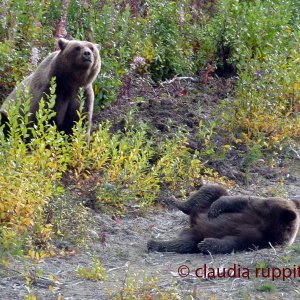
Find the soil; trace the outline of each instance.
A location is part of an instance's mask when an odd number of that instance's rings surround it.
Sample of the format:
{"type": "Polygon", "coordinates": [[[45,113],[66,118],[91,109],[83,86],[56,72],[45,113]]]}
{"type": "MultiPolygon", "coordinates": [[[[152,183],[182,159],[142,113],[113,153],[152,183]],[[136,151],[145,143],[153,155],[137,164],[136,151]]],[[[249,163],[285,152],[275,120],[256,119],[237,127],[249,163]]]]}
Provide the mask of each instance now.
{"type": "MultiPolygon", "coordinates": [[[[184,254],[148,252],[146,248],[147,240],[154,237],[164,239],[174,237],[183,227],[188,226],[188,217],[158,202],[157,206],[146,212],[134,207],[123,217],[117,218],[110,213],[102,213],[91,210],[91,217],[95,223],[91,232],[95,237],[86,250],[67,251],[67,256],[46,258],[35,264],[28,260],[14,258],[8,267],[0,266],[0,300],[25,299],[36,299],[27,295],[34,295],[39,299],[64,299],[68,300],[125,299],[222,299],[300,299],[300,275],[291,271],[290,277],[287,267],[293,270],[300,265],[300,237],[291,247],[248,251],[223,255],[184,254]],[[105,269],[107,276],[106,280],[93,281],[78,277],[78,266],[91,267],[94,257],[99,258],[105,269]],[[141,283],[150,283],[153,277],[157,278],[156,289],[169,294],[164,298],[155,297],[154,289],[141,283]],[[213,268],[215,273],[210,272],[208,278],[203,278],[203,267],[213,268]],[[130,292],[130,283],[135,290],[134,295],[125,297],[125,291],[130,292]],[[271,273],[262,275],[258,269],[263,267],[268,268],[271,273]],[[26,281],[25,277],[30,277],[32,281],[30,286],[26,281]],[[144,298],[140,295],[149,288],[144,298]],[[283,271],[286,276],[291,278],[283,278],[283,271]],[[276,272],[271,268],[279,268],[276,272]],[[181,277],[178,270],[182,271],[181,277]]],[[[189,134],[189,142],[191,149],[201,149],[201,144],[194,136],[200,120],[211,121],[221,100],[230,101],[230,93],[234,84],[233,80],[212,79],[208,85],[178,81],[155,88],[146,82],[135,82],[123,88],[123,93],[112,106],[95,115],[95,123],[108,118],[114,125],[112,130],[122,130],[126,122],[125,114],[134,108],[136,120],[146,122],[153,128],[153,133],[165,137],[174,132],[180,126],[185,126],[189,134]]],[[[276,193],[281,193],[292,198],[300,198],[300,161],[295,160],[283,161],[275,167],[266,167],[263,161],[245,172],[241,167],[241,150],[235,150],[224,159],[208,162],[223,175],[228,175],[237,185],[230,191],[235,194],[254,195],[270,195],[276,193]]],[[[221,142],[220,138],[216,137],[216,143],[221,142]]]]}

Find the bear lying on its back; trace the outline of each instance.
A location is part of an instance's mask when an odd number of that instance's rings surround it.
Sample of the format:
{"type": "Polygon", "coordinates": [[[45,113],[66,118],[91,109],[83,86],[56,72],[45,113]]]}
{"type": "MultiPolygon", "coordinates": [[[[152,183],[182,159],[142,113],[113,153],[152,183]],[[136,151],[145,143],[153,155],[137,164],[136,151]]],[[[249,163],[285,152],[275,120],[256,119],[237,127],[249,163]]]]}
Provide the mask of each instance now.
{"type": "MultiPolygon", "coordinates": [[[[0,110],[2,117],[2,124],[8,121],[6,112],[10,105],[14,105],[16,100],[17,91],[22,91],[25,87],[29,86],[29,91],[32,96],[30,108],[30,120],[34,122],[36,113],[39,108],[39,103],[42,97],[46,102],[49,92],[51,78],[56,77],[56,103],[54,109],[56,113],[54,120],[59,130],[64,131],[68,134],[72,133],[72,129],[74,122],[78,120],[77,110],[79,109],[78,92],[80,87],[84,88],[85,98],[85,102],[84,109],[87,114],[88,126],[88,137],[90,133],[94,101],[94,95],[92,85],[100,70],[101,64],[98,45],[86,41],[82,41],[59,39],[58,43],[60,50],[52,53],[42,61],[36,71],[22,81],[20,85],[16,87],[3,103],[0,110]]],[[[5,127],[6,134],[9,129],[5,127]]]]}
{"type": "Polygon", "coordinates": [[[181,232],[178,238],[170,241],[164,241],[152,240],[148,241],[148,249],[154,251],[170,251],[180,253],[195,253],[199,252],[216,254],[217,253],[229,253],[233,251],[240,251],[249,249],[269,247],[270,242],[273,246],[280,245],[291,245],[294,241],[298,232],[299,222],[299,215],[298,210],[300,206],[298,201],[294,200],[287,200],[275,197],[265,198],[242,196],[228,196],[227,191],[223,187],[216,185],[208,185],[203,187],[197,192],[186,202],[181,202],[174,199],[172,203],[183,212],[190,215],[190,227],[181,232]]]}

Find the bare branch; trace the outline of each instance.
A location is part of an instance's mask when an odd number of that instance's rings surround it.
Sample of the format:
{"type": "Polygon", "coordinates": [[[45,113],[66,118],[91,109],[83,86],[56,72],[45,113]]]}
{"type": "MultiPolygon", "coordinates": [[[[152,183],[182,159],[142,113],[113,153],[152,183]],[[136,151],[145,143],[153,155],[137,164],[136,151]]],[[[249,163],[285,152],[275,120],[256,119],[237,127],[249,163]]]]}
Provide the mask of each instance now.
{"type": "Polygon", "coordinates": [[[296,151],[290,144],[290,148],[296,155],[296,157],[295,158],[299,160],[300,160],[300,153],[299,155],[298,151],[296,151]]]}
{"type": "Polygon", "coordinates": [[[163,85],[170,84],[176,81],[187,80],[195,83],[199,83],[200,82],[200,78],[190,77],[174,77],[173,79],[165,81],[161,83],[163,85]]]}

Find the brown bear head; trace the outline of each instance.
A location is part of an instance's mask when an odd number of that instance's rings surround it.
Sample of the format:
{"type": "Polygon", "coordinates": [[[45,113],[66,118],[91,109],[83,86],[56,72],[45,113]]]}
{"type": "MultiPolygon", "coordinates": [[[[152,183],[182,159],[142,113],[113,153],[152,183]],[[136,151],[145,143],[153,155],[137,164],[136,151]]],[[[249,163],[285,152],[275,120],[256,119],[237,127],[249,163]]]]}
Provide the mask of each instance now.
{"type": "Polygon", "coordinates": [[[89,68],[99,62],[99,45],[90,42],[73,40],[69,41],[62,38],[57,41],[59,46],[59,47],[63,56],[68,58],[72,63],[72,65],[78,68],[89,68]]]}
{"type": "Polygon", "coordinates": [[[99,45],[86,41],[81,41],[73,40],[69,41],[62,38],[58,39],[58,45],[60,49],[55,60],[55,64],[53,64],[52,69],[54,70],[52,76],[56,76],[59,82],[63,82],[65,86],[70,85],[74,87],[87,86],[93,82],[100,71],[101,65],[101,61],[99,51],[99,45]]]}
{"type": "Polygon", "coordinates": [[[266,220],[267,220],[270,227],[268,231],[270,236],[273,236],[273,238],[278,244],[282,244],[291,245],[294,241],[296,237],[298,230],[300,219],[298,210],[299,208],[299,202],[296,200],[283,199],[279,197],[275,197],[270,199],[266,198],[261,207],[261,213],[262,211],[266,220]]]}

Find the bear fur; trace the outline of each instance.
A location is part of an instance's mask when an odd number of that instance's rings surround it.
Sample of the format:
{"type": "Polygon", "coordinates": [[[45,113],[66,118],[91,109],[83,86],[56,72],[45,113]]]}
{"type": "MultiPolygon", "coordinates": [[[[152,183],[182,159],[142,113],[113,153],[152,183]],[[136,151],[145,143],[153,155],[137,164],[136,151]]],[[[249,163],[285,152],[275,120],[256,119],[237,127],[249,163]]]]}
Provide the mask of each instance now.
{"type": "MultiPolygon", "coordinates": [[[[72,134],[72,129],[74,122],[78,121],[78,116],[77,112],[80,106],[78,99],[78,94],[79,88],[83,87],[85,99],[84,111],[87,115],[88,127],[88,138],[91,130],[94,101],[94,94],[92,84],[100,71],[101,65],[101,61],[99,53],[99,46],[90,42],[73,40],[69,41],[62,38],[58,40],[58,45],[60,50],[52,53],[41,62],[36,71],[22,81],[11,93],[5,100],[0,109],[2,119],[1,123],[5,124],[8,120],[6,112],[10,106],[15,104],[18,93],[28,87],[32,97],[30,105],[30,121],[35,121],[35,115],[39,107],[39,103],[42,97],[46,101],[49,94],[50,84],[51,79],[55,76],[56,82],[56,101],[54,109],[56,113],[54,120],[57,126],[58,130],[63,131],[68,134],[72,134]]],[[[8,130],[7,124],[4,130],[6,134],[8,130]]]]}
{"type": "Polygon", "coordinates": [[[260,248],[267,248],[272,244],[273,246],[282,245],[291,245],[294,241],[298,232],[299,222],[299,214],[298,210],[300,207],[298,200],[288,200],[277,197],[262,198],[258,197],[240,196],[229,196],[226,189],[218,185],[208,185],[202,187],[185,202],[178,201],[173,199],[172,204],[179,209],[190,216],[190,227],[182,231],[177,239],[166,241],[152,240],[148,241],[148,249],[152,251],[186,253],[203,253],[207,254],[230,253],[233,251],[239,251],[260,248]]]}

